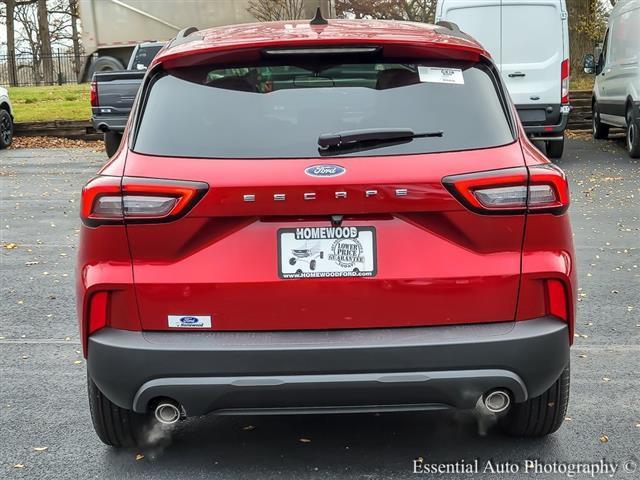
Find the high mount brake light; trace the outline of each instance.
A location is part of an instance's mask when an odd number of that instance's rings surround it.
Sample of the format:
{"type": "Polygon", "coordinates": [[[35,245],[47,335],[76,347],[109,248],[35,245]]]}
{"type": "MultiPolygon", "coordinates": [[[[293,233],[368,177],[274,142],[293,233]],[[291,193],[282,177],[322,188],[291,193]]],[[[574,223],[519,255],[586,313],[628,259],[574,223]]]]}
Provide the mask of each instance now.
{"type": "Polygon", "coordinates": [[[84,223],[90,226],[97,226],[102,224],[166,222],[177,219],[187,213],[208,190],[208,185],[202,182],[180,181],[131,177],[124,177],[98,176],[93,179],[83,188],[81,210],[81,217],[84,223]]]}
{"type": "Polygon", "coordinates": [[[566,211],[569,205],[569,193],[567,180],[563,172],[558,168],[552,165],[540,165],[527,168],[520,167],[449,176],[443,179],[443,183],[448,190],[466,206],[476,212],[486,214],[514,214],[527,212],[534,213],[547,213],[560,214],[566,211]]]}

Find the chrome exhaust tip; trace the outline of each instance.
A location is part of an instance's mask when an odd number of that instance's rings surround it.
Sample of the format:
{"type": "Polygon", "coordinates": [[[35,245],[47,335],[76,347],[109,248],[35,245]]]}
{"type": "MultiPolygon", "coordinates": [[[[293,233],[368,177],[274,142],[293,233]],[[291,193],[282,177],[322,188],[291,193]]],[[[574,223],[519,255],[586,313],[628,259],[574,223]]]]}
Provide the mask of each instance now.
{"type": "Polygon", "coordinates": [[[164,402],[157,405],[154,412],[156,419],[161,423],[165,425],[170,425],[176,423],[180,419],[181,415],[181,410],[177,404],[166,402],[164,402]]]}
{"type": "Polygon", "coordinates": [[[484,405],[487,409],[489,411],[493,413],[499,413],[503,412],[508,409],[511,403],[510,395],[507,391],[498,389],[490,392],[484,395],[483,400],[484,405]]]}

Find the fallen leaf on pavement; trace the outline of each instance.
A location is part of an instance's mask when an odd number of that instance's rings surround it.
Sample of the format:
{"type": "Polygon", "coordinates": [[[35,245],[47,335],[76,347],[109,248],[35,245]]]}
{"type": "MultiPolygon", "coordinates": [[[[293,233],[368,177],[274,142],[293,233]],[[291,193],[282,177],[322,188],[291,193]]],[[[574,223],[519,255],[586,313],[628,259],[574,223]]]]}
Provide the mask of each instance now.
{"type": "Polygon", "coordinates": [[[603,434],[603,435],[600,436],[599,441],[604,444],[609,442],[609,438],[608,436],[603,434]]]}
{"type": "Polygon", "coordinates": [[[10,249],[14,249],[18,247],[18,245],[14,243],[8,243],[3,245],[4,248],[10,250],[10,249]]]}
{"type": "Polygon", "coordinates": [[[34,451],[40,452],[45,451],[49,448],[46,446],[42,447],[36,447],[32,448],[34,449],[34,451]]]}

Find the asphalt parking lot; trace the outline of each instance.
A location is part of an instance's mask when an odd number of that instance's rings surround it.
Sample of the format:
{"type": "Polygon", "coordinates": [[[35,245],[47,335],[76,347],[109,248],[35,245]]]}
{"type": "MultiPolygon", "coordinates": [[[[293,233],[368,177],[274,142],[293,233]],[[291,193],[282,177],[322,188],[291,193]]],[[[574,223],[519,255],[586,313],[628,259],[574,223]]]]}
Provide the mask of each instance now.
{"type": "MultiPolygon", "coordinates": [[[[5,478],[370,478],[412,478],[413,460],[421,456],[426,464],[479,460],[482,468],[488,461],[519,465],[521,479],[524,460],[537,460],[543,463],[613,462],[619,464],[615,478],[633,478],[640,470],[640,281],[640,163],[627,157],[622,141],[595,142],[585,139],[572,139],[558,164],[568,173],[572,188],[572,215],[579,268],[579,306],[572,359],[571,398],[566,422],[557,434],[538,440],[516,440],[499,434],[489,419],[478,419],[472,412],[373,414],[331,416],[209,417],[184,421],[165,436],[161,446],[145,451],[115,451],[101,444],[93,432],[85,392],[85,366],[80,350],[75,316],[74,266],[79,224],[78,203],[81,186],[105,162],[105,154],[87,149],[19,149],[0,152],[1,234],[0,371],[0,477],[5,478]],[[639,471],[630,473],[636,463],[639,471]]],[[[563,474],[545,473],[538,478],[567,478],[563,474]]],[[[460,474],[443,474],[442,478],[462,478],[460,474]]]]}

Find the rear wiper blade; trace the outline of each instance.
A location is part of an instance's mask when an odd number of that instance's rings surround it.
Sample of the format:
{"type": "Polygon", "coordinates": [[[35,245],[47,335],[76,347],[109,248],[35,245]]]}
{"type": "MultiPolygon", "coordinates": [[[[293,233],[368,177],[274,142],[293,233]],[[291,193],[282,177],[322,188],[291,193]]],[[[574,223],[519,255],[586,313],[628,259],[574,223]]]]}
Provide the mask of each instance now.
{"type": "Polygon", "coordinates": [[[383,143],[395,140],[432,137],[443,137],[443,131],[420,132],[415,132],[409,128],[389,128],[387,129],[366,129],[354,130],[323,134],[319,136],[318,140],[319,150],[326,150],[332,148],[352,147],[355,143],[383,143]]]}

